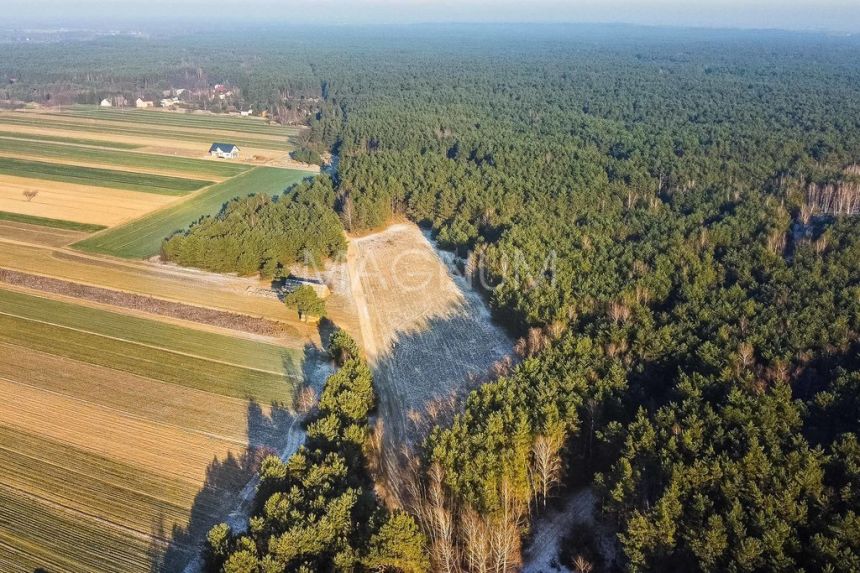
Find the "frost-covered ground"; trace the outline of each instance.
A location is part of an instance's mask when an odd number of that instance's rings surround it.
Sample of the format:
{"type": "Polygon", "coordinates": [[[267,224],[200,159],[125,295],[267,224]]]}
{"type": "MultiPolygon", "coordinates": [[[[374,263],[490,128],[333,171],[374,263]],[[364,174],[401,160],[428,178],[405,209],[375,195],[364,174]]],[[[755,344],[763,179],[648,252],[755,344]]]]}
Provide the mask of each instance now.
{"type": "Polygon", "coordinates": [[[521,573],[572,573],[571,563],[559,563],[559,556],[565,538],[574,526],[580,525],[588,527],[597,540],[597,547],[606,564],[615,560],[616,545],[610,531],[596,520],[595,515],[597,508],[597,497],[591,488],[587,487],[572,492],[550,504],[548,510],[531,525],[533,533],[524,553],[524,565],[521,573]]]}

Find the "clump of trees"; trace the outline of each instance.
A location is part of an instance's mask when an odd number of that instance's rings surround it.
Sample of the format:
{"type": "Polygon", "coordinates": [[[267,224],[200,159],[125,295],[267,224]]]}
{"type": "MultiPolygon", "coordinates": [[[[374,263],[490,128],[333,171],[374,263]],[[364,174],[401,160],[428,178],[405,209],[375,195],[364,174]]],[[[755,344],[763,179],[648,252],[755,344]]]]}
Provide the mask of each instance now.
{"type": "Polygon", "coordinates": [[[318,320],[326,316],[326,311],[325,300],[320,298],[312,287],[307,285],[303,285],[287,293],[284,297],[284,304],[288,307],[296,310],[301,321],[318,320]]]}
{"type": "Polygon", "coordinates": [[[294,160],[309,164],[319,165],[323,165],[323,160],[319,152],[306,147],[303,147],[290,153],[294,160]]]}
{"type": "Polygon", "coordinates": [[[203,218],[188,229],[165,240],[161,252],[162,258],[186,266],[196,267],[216,272],[235,272],[241,275],[257,274],[266,278],[284,275],[284,269],[295,263],[316,265],[343,252],[346,247],[342,226],[333,209],[335,198],[331,180],[322,175],[310,182],[302,182],[280,196],[257,195],[230,201],[218,216],[203,218]]]}
{"type": "MultiPolygon", "coordinates": [[[[412,517],[404,512],[388,512],[378,504],[367,468],[369,416],[376,404],[370,367],[360,357],[347,357],[331,347],[329,351],[344,358],[338,370],[326,381],[315,416],[308,422],[306,443],[285,462],[272,455],[262,462],[254,513],[246,533],[234,534],[226,524],[217,525],[209,532],[205,554],[207,571],[226,573],[269,571],[401,571],[405,573],[423,573],[430,570],[425,537],[412,517]]],[[[345,332],[339,331],[332,335],[340,349],[355,349],[357,345],[345,332]]]]}

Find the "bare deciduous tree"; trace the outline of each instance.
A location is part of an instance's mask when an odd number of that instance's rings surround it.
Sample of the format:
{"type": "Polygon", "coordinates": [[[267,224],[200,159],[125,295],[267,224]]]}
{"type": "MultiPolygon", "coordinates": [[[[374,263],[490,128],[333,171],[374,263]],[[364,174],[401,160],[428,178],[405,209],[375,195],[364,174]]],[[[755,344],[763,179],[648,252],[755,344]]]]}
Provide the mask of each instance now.
{"type": "Polygon", "coordinates": [[[590,573],[593,569],[593,565],[581,555],[577,555],[573,562],[573,565],[575,573],[590,573]]]}
{"type": "Polygon", "coordinates": [[[461,529],[468,571],[472,573],[488,573],[490,565],[491,547],[489,528],[484,517],[472,508],[467,508],[463,513],[461,519],[461,529]]]}
{"type": "Polygon", "coordinates": [[[560,452],[564,442],[564,430],[556,430],[544,435],[537,436],[532,447],[532,483],[536,498],[541,499],[545,508],[550,490],[559,483],[561,478],[562,464],[560,452]]]}

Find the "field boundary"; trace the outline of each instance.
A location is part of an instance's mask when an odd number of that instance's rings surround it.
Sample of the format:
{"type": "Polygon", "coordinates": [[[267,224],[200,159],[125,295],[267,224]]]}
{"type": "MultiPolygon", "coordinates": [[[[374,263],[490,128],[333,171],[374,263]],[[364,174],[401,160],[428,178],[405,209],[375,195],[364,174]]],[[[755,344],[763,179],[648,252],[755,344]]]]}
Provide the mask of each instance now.
{"type": "Polygon", "coordinates": [[[286,324],[274,320],[215,309],[117,290],[100,287],[8,269],[0,267],[0,282],[33,290],[86,300],[115,307],[140,311],[154,315],[167,317],[274,338],[290,334],[286,324]]]}

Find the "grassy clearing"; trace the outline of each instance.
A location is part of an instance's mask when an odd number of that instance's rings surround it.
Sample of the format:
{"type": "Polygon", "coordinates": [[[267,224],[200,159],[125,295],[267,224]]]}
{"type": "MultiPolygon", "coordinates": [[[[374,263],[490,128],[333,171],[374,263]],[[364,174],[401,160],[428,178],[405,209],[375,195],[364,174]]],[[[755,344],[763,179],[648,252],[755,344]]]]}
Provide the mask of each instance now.
{"type": "Polygon", "coordinates": [[[81,107],[70,110],[69,115],[109,121],[115,121],[127,123],[142,123],[146,124],[230,131],[273,136],[288,136],[296,133],[299,129],[272,124],[267,124],[263,119],[201,114],[171,113],[149,110],[127,109],[129,110],[109,109],[94,107],[81,107]]]}
{"type": "Polygon", "coordinates": [[[84,185],[165,195],[183,195],[207,186],[214,182],[209,181],[121,171],[90,167],[73,166],[0,157],[0,173],[17,177],[29,178],[84,185]]]}
{"type": "Polygon", "coordinates": [[[7,221],[41,226],[66,230],[88,232],[95,232],[108,228],[101,225],[89,224],[50,218],[0,211],[0,221],[7,221]]]}
{"type": "Polygon", "coordinates": [[[285,134],[282,141],[273,138],[253,137],[232,134],[214,130],[207,134],[205,130],[197,131],[186,131],[165,126],[159,126],[157,130],[144,124],[124,124],[117,122],[113,125],[109,122],[97,123],[83,123],[89,118],[80,118],[81,121],[62,121],[60,116],[56,119],[47,116],[31,117],[10,116],[10,114],[0,114],[0,125],[31,127],[45,129],[57,129],[66,131],[115,135],[133,136],[151,139],[155,137],[167,141],[172,140],[195,141],[205,145],[222,138],[229,138],[230,142],[242,146],[255,148],[287,151],[293,147],[287,140],[288,134],[285,134]]]}
{"type": "Polygon", "coordinates": [[[252,194],[278,194],[288,187],[309,176],[308,172],[260,167],[235,178],[211,187],[204,192],[178,204],[152,213],[139,219],[76,243],[74,247],[86,251],[128,258],[145,258],[159,253],[163,239],[174,233],[184,229],[203,216],[217,214],[225,203],[236,197],[242,197],[252,194]]]}
{"type": "Polygon", "coordinates": [[[158,380],[237,398],[253,398],[263,403],[280,402],[289,404],[292,399],[295,382],[301,375],[302,356],[300,352],[273,345],[180,327],[160,322],[0,289],[0,341],[158,380]]]}
{"type": "Polygon", "coordinates": [[[238,175],[250,169],[247,165],[188,158],[110,150],[85,148],[60,144],[14,140],[7,140],[0,138],[0,152],[50,159],[98,163],[133,168],[154,168],[186,174],[228,178],[238,175]]]}
{"type": "Polygon", "coordinates": [[[20,141],[22,140],[60,143],[117,149],[131,150],[143,147],[142,145],[128,143],[69,137],[41,135],[0,130],[0,139],[20,141]]]}

